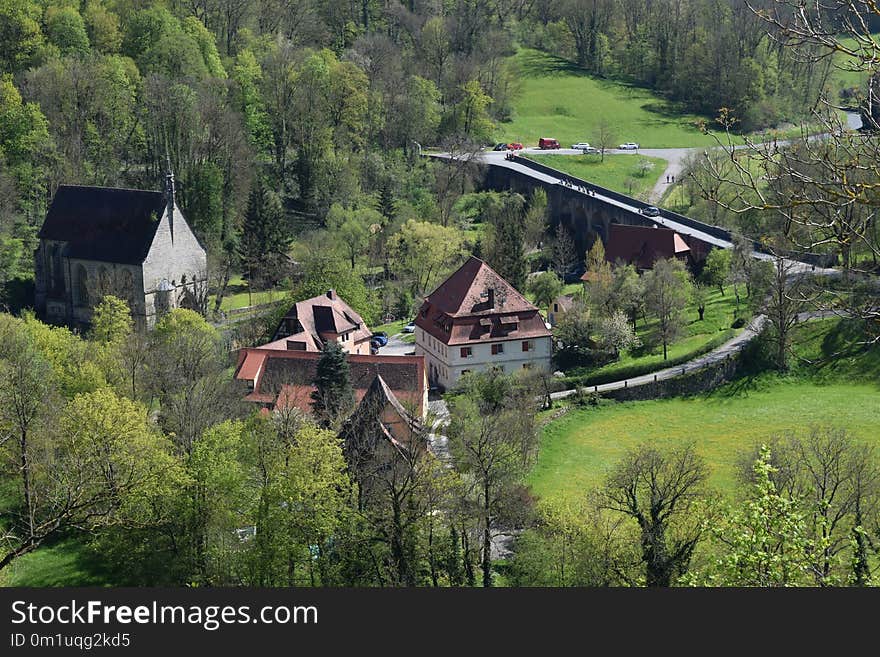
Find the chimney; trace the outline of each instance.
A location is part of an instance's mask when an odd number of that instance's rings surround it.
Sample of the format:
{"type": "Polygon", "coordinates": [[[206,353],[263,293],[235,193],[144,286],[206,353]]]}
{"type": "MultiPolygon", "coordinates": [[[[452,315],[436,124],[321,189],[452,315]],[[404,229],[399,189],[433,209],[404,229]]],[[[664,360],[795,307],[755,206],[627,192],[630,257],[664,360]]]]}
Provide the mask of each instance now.
{"type": "Polygon", "coordinates": [[[327,298],[332,300],[336,297],[335,292],[333,289],[329,289],[326,294],[327,298]]]}
{"type": "Polygon", "coordinates": [[[170,156],[166,155],[166,160],[167,170],[165,178],[165,192],[167,213],[169,220],[170,231],[172,244],[174,239],[174,214],[175,198],[174,175],[171,166],[170,156]]]}

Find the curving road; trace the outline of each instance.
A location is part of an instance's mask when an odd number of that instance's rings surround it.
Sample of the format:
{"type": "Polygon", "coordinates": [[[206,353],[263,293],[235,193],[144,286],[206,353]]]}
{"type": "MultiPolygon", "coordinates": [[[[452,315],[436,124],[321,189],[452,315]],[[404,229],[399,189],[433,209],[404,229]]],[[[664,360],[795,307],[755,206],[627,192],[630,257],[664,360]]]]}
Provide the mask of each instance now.
{"type": "MultiPolygon", "coordinates": [[[[606,149],[606,155],[639,155],[667,160],[667,167],[659,177],[649,196],[649,203],[658,203],[668,187],[666,179],[680,178],[684,167],[684,162],[688,155],[705,150],[701,148],[667,148],[657,149],[643,148],[636,150],[606,149]]],[[[543,150],[529,147],[524,149],[519,153],[538,155],[560,155],[583,156],[583,151],[574,149],[543,150]]],[[[483,157],[494,164],[499,157],[504,162],[504,152],[488,151],[483,153],[483,157]]]]}

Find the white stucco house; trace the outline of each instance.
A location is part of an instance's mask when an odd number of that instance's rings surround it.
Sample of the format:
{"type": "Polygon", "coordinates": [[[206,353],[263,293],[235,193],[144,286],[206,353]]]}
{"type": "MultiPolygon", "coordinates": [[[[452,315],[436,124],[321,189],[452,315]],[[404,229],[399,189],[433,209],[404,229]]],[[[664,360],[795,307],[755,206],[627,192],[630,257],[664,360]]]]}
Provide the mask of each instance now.
{"type": "Polygon", "coordinates": [[[416,355],[424,355],[430,384],[444,389],[452,388],[465,373],[498,368],[507,373],[529,368],[551,368],[551,333],[538,309],[482,260],[473,256],[424,300],[415,322],[416,355]]]}

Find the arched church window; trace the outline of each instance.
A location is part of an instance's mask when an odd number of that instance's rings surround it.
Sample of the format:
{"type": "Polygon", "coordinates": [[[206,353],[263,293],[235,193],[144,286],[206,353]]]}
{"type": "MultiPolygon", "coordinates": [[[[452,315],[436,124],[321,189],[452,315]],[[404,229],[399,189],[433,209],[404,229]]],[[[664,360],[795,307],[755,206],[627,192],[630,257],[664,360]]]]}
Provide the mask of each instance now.
{"type": "Polygon", "coordinates": [[[51,253],[51,261],[50,265],[51,269],[51,283],[53,291],[57,293],[63,293],[65,289],[64,273],[62,264],[61,249],[60,245],[53,245],[51,253]]]}
{"type": "Polygon", "coordinates": [[[136,301],[134,295],[134,279],[131,271],[125,269],[121,271],[119,278],[119,296],[128,303],[130,309],[133,309],[136,301]]]}
{"type": "Polygon", "coordinates": [[[100,297],[105,297],[103,296],[114,294],[114,287],[112,277],[109,271],[105,266],[101,266],[99,270],[99,278],[98,282],[99,288],[99,293],[100,297]]]}
{"type": "Polygon", "coordinates": [[[88,273],[85,267],[81,264],[77,266],[76,273],[76,281],[77,299],[78,305],[88,307],[90,303],[89,282],[88,273]]]}

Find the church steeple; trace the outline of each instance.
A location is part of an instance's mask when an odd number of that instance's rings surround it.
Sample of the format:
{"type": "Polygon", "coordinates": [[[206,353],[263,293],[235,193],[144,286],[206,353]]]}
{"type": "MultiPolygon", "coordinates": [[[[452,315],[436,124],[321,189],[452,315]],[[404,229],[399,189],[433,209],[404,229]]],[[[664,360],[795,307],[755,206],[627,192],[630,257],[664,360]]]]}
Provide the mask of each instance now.
{"type": "Polygon", "coordinates": [[[174,237],[174,219],[175,193],[174,176],[171,165],[170,156],[166,155],[166,163],[167,169],[165,177],[165,188],[166,204],[172,243],[173,245],[174,237]]]}

